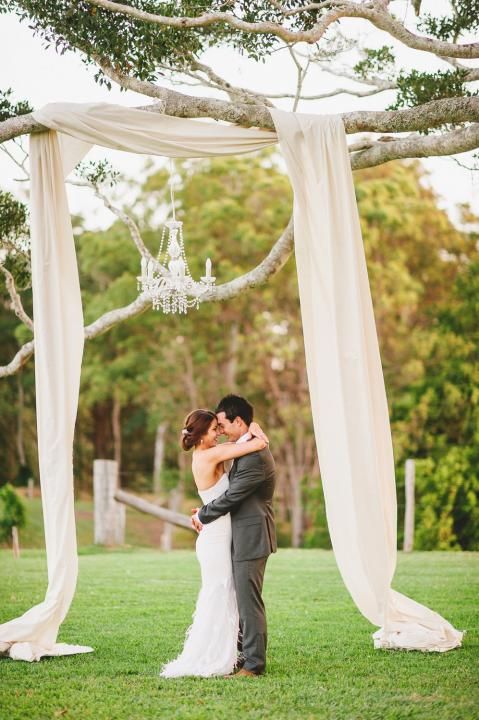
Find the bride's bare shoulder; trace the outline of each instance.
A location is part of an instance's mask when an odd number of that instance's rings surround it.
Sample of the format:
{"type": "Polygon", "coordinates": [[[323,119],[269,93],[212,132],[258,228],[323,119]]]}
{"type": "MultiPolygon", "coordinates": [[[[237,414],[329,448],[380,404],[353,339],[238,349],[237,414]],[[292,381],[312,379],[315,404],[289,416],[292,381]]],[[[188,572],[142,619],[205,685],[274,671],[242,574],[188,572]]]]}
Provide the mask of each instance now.
{"type": "Polygon", "coordinates": [[[221,463],[212,467],[211,458],[207,456],[209,451],[205,450],[201,451],[199,450],[193,453],[192,462],[192,471],[195,484],[198,490],[201,491],[207,490],[217,483],[224,471],[223,463],[221,463]]]}

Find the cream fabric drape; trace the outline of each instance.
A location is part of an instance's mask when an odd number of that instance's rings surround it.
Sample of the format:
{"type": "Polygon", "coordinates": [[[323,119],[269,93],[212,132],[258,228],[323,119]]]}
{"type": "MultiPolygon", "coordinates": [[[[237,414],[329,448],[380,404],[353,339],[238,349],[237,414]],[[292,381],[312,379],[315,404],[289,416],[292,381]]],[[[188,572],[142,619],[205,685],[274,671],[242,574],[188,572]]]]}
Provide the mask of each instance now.
{"type": "MultiPolygon", "coordinates": [[[[384,626],[375,636],[375,646],[445,651],[460,644],[462,635],[437,614],[389,589],[396,562],[395,491],[388,413],[344,129],[339,118],[295,115],[272,111],[295,192],[295,239],[311,401],[331,536],[340,572],[357,606],[372,623],[384,626]]],[[[73,239],[63,179],[94,143],[131,152],[179,157],[199,157],[250,152],[278,142],[276,133],[183,119],[103,103],[99,104],[52,104],[35,113],[35,118],[53,131],[31,136],[32,199],[31,208],[38,439],[49,579],[45,601],[18,618],[0,626],[0,649],[18,659],[37,660],[43,655],[91,651],[90,647],[57,645],[56,638],[75,591],[77,568],[73,499],[72,448],[83,341],[82,311],[73,239]]]]}
{"type": "Polygon", "coordinates": [[[64,171],[57,134],[51,132],[31,137],[30,150],[31,192],[31,251],[35,338],[35,375],[39,463],[48,569],[48,587],[45,600],[27,611],[23,616],[0,626],[0,649],[7,650],[13,659],[38,660],[42,655],[69,654],[75,652],[87,652],[92,649],[56,644],[58,629],[69,609],[75,590],[78,566],[73,498],[73,475],[72,458],[74,427],[77,409],[83,342],[83,316],[75,250],[63,176],[64,171]]]}
{"type": "Polygon", "coordinates": [[[271,110],[294,191],[294,217],[295,247],[307,368],[313,419],[330,534],[337,563],[346,586],[362,614],[381,629],[373,635],[376,647],[418,649],[444,651],[460,645],[463,635],[437,614],[391,589],[396,563],[396,497],[392,445],[386,396],[356,201],[344,128],[340,117],[295,114],[271,110]]]}

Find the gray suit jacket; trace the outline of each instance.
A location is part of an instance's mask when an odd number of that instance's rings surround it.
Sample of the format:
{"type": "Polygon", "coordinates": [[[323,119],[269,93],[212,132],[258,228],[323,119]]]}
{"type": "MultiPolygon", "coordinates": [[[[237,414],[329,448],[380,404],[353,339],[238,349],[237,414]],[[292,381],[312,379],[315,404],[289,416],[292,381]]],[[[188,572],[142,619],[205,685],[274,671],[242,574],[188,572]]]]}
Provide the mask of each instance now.
{"type": "Polygon", "coordinates": [[[275,464],[268,447],[264,450],[246,455],[235,460],[229,475],[230,485],[228,490],[222,495],[201,508],[199,512],[199,519],[204,525],[227,513],[231,513],[232,531],[232,560],[237,561],[250,560],[268,556],[277,550],[273,507],[272,501],[275,485],[275,464]]]}

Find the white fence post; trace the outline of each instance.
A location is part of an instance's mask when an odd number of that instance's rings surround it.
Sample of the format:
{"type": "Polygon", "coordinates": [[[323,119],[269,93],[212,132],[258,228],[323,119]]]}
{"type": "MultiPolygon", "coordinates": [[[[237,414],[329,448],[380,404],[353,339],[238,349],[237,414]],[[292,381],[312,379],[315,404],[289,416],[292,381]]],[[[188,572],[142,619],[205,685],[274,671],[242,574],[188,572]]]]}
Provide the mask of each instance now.
{"type": "Polygon", "coordinates": [[[16,560],[20,557],[20,549],[18,529],[15,525],[12,528],[12,545],[13,555],[16,560]]]}
{"type": "Polygon", "coordinates": [[[118,545],[123,545],[125,541],[125,524],[126,510],[125,506],[115,500],[114,495],[118,488],[118,465],[116,461],[112,460],[95,459],[93,469],[94,509],[94,544],[113,546],[118,545]]]}
{"type": "Polygon", "coordinates": [[[410,552],[413,550],[414,540],[414,526],[415,504],[415,463],[413,459],[407,459],[405,465],[405,508],[404,535],[403,552],[410,552]]]}
{"type": "MultiPolygon", "coordinates": [[[[173,525],[167,522],[163,526],[163,531],[161,537],[161,549],[167,552],[172,550],[173,534],[173,525]]],[[[179,489],[175,488],[170,493],[168,506],[171,511],[177,512],[179,508],[181,500],[181,493],[179,489]]]]}

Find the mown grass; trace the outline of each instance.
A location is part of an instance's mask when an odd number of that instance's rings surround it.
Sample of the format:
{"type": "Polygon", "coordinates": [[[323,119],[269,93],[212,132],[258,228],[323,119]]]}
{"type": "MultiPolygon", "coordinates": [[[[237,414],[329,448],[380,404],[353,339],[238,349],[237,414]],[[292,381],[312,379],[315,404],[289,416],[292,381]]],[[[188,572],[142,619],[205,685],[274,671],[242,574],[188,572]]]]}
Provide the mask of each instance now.
{"type": "MultiPolygon", "coordinates": [[[[157,677],[161,664],[178,653],[194,606],[200,575],[193,552],[179,550],[166,555],[152,550],[89,553],[85,548],[80,559],[80,576],[76,597],[59,636],[61,641],[94,645],[94,654],[44,660],[33,664],[0,659],[0,718],[12,720],[63,718],[106,720],[146,720],[150,718],[176,718],[196,720],[252,719],[393,720],[407,719],[444,720],[472,720],[479,717],[478,702],[479,637],[476,605],[479,587],[479,554],[466,553],[420,553],[400,557],[395,587],[448,617],[456,627],[468,630],[463,649],[444,654],[432,654],[374,651],[371,640],[372,627],[356,610],[342,584],[331,552],[316,550],[281,550],[268,564],[265,588],[270,637],[268,673],[255,680],[194,679],[166,680],[157,677]]],[[[8,551],[0,551],[0,621],[7,620],[42,599],[45,587],[45,560],[42,551],[25,551],[20,561],[14,561],[8,551]]]]}

